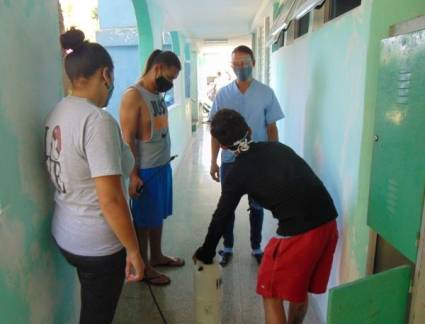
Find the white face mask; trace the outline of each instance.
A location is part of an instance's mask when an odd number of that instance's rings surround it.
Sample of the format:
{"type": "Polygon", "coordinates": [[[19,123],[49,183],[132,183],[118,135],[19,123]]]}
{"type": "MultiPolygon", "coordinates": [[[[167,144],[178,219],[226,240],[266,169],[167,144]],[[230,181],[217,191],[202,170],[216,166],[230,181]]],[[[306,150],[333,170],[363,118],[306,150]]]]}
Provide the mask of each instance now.
{"type": "Polygon", "coordinates": [[[236,147],[236,149],[231,150],[236,156],[242,152],[248,151],[250,147],[249,144],[253,142],[252,140],[248,140],[248,135],[249,133],[247,132],[242,139],[239,140],[233,143],[232,147],[236,147]]]}

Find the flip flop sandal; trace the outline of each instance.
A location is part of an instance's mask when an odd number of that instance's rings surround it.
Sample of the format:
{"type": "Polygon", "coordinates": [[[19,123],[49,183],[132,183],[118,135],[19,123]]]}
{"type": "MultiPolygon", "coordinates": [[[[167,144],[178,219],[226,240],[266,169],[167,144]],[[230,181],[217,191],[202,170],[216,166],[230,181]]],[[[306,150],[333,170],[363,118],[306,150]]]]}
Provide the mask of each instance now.
{"type": "Polygon", "coordinates": [[[164,263],[156,264],[152,264],[153,267],[181,267],[185,265],[185,261],[183,259],[176,257],[170,257],[170,260],[164,263]]]}

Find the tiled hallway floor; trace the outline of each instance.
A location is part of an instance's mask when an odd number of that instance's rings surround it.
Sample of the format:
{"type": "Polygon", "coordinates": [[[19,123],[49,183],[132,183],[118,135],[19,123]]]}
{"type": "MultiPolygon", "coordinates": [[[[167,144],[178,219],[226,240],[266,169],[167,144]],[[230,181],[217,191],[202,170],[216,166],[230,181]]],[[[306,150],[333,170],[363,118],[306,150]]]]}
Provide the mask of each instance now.
{"type": "MultiPolygon", "coordinates": [[[[171,277],[172,283],[166,287],[153,288],[160,305],[169,324],[195,324],[193,294],[193,266],[191,258],[195,250],[203,241],[212,214],[215,208],[220,192],[220,185],[212,180],[209,175],[210,155],[210,139],[206,126],[200,128],[194,136],[192,144],[186,152],[185,156],[179,157],[182,161],[174,179],[174,215],[165,222],[164,229],[164,251],[170,255],[184,257],[186,261],[185,267],[178,269],[167,269],[163,271],[171,277]]],[[[236,214],[235,237],[235,255],[232,261],[223,271],[224,297],[222,311],[222,324],[259,324],[264,323],[264,317],[261,298],[255,293],[256,275],[258,267],[255,261],[250,254],[249,235],[249,220],[247,216],[247,200],[243,197],[236,214]]],[[[141,323],[146,324],[162,324],[161,319],[155,307],[147,286],[143,283],[134,283],[125,285],[120,301],[114,323],[119,324],[141,323]]],[[[276,222],[268,212],[264,219],[263,238],[263,246],[274,233],[276,222]]],[[[315,324],[320,323],[310,311],[304,323],[309,324],[315,324]]]]}

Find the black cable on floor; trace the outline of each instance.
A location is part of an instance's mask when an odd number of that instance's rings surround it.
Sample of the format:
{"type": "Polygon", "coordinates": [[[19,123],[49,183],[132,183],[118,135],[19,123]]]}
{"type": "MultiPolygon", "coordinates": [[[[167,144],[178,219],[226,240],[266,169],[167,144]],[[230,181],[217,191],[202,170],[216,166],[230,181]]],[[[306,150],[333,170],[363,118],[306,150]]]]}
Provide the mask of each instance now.
{"type": "Polygon", "coordinates": [[[163,322],[163,324],[167,324],[167,322],[164,315],[163,314],[158,302],[155,296],[152,288],[149,282],[147,280],[146,282],[147,284],[151,295],[154,302],[163,322]]]}

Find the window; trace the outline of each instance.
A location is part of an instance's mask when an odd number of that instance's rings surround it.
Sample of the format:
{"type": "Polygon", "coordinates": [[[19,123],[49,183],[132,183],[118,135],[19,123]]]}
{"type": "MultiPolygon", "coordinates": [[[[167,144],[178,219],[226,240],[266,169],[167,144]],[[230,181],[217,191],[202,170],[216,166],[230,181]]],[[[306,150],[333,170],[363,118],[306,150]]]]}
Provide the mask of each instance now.
{"type": "Polygon", "coordinates": [[[308,13],[314,10],[314,8],[320,7],[324,4],[325,0],[297,0],[297,1],[292,14],[291,19],[294,18],[298,20],[300,19],[308,13]]]}
{"type": "Polygon", "coordinates": [[[272,50],[274,51],[278,49],[284,45],[285,33],[289,26],[291,22],[291,17],[293,13],[297,0],[288,0],[280,3],[274,7],[273,19],[273,23],[270,29],[270,33],[269,38],[272,45],[273,43],[272,50]]]}
{"type": "Polygon", "coordinates": [[[275,43],[274,43],[272,48],[273,50],[274,51],[284,46],[285,46],[285,38],[286,30],[282,30],[279,34],[279,35],[275,43]]]}
{"type": "Polygon", "coordinates": [[[309,29],[310,17],[310,13],[308,13],[305,15],[297,20],[295,20],[296,27],[295,28],[295,38],[301,37],[302,36],[307,33],[308,33],[309,29]]]}
{"type": "Polygon", "coordinates": [[[272,39],[274,43],[273,47],[273,51],[285,45],[290,45],[293,41],[295,39],[309,32],[313,28],[310,28],[310,20],[314,20],[316,15],[312,14],[315,8],[320,8],[325,3],[332,0],[287,0],[280,5],[276,12],[275,18],[271,30],[272,39]]]}
{"type": "Polygon", "coordinates": [[[326,1],[330,1],[330,7],[329,18],[330,20],[335,18],[361,5],[361,0],[328,0],[326,1]]]}

